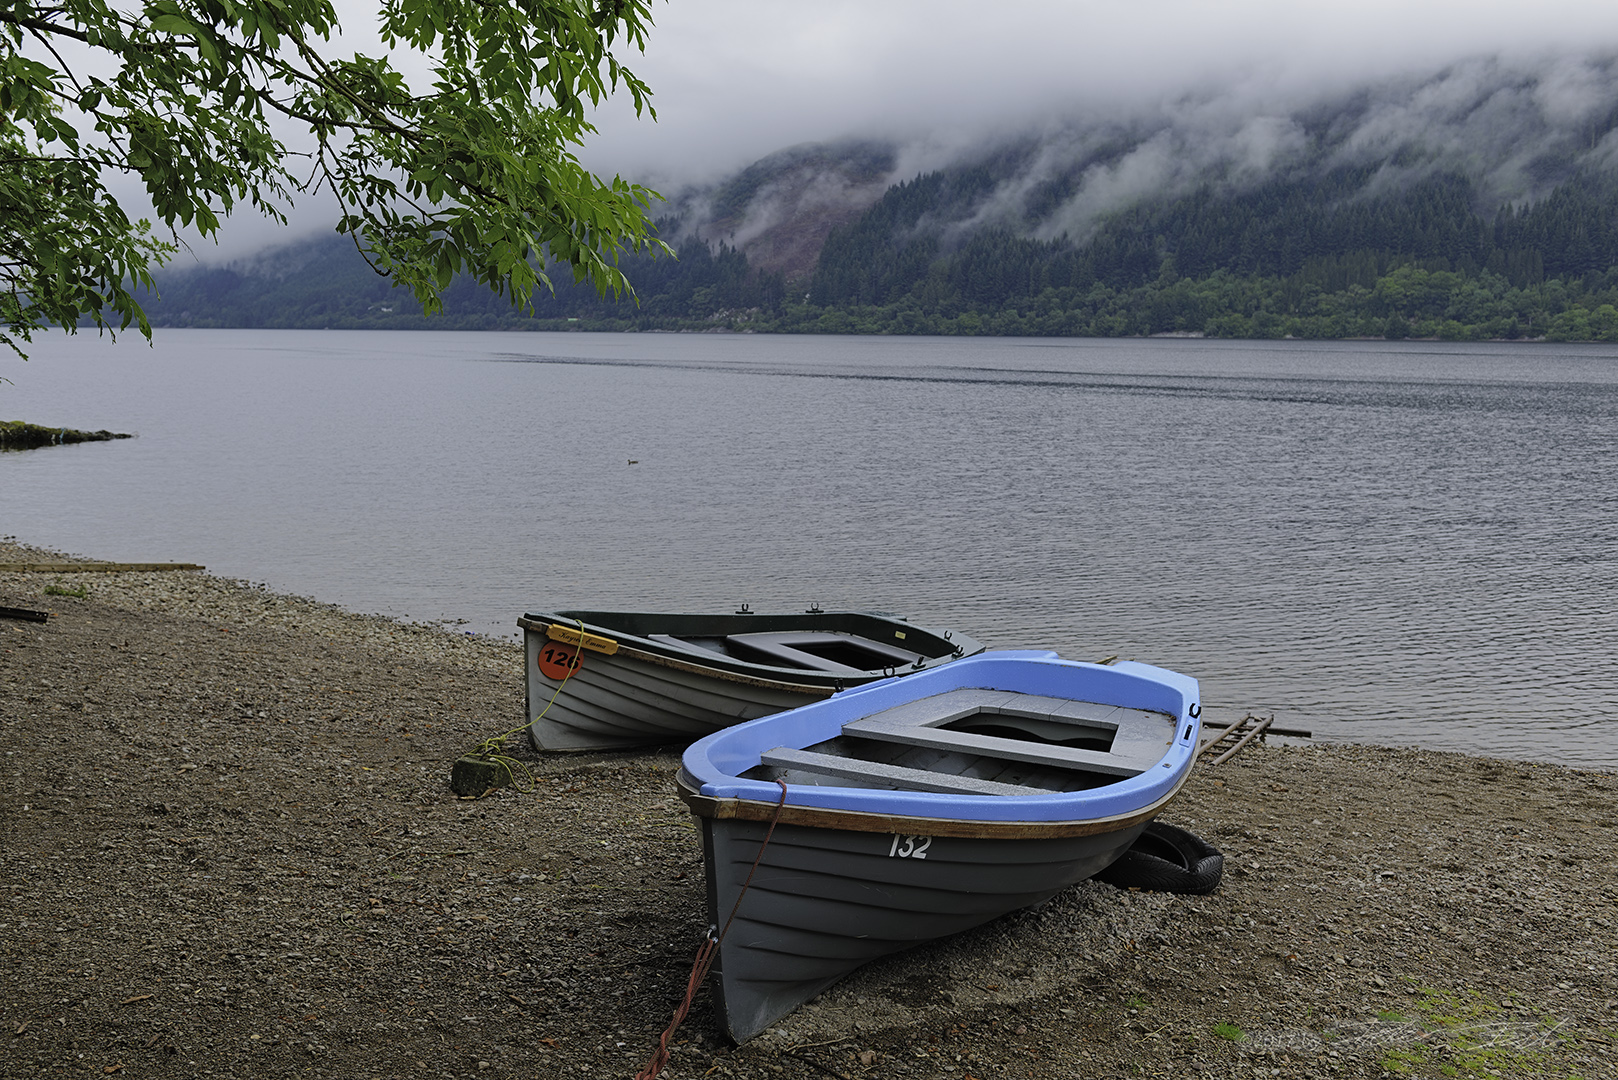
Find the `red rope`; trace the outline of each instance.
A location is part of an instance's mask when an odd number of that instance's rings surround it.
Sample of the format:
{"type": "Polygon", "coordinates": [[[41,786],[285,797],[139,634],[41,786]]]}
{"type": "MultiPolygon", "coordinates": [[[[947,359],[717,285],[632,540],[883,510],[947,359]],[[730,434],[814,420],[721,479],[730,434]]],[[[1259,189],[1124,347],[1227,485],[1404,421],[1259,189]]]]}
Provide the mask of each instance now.
{"type": "Polygon", "coordinates": [[[780,817],[787,797],[787,785],[783,780],[776,780],[781,788],[780,800],[770,821],[769,828],[723,928],[711,926],[697,954],[687,982],[686,992],[670,1023],[660,1038],[658,1046],[648,1063],[636,1074],[634,1080],[655,1080],[667,1066],[670,1055],[670,1041],[688,1014],[697,992],[705,980],[718,954],[719,947],[734,920],[780,817]]]}

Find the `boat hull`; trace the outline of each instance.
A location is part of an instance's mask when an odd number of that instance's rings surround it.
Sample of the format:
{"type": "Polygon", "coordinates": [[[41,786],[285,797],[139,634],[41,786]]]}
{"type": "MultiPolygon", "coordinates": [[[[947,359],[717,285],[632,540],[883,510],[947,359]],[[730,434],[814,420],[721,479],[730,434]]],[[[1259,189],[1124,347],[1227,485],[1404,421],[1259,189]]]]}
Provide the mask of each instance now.
{"type": "Polygon", "coordinates": [[[609,656],[586,651],[578,667],[564,681],[545,676],[540,669],[537,656],[546,639],[531,632],[527,635],[528,719],[531,740],[536,749],[547,751],[601,750],[691,741],[725,727],[806,704],[831,695],[832,689],[759,679],[742,681],[723,672],[695,670],[696,665],[677,666],[624,653],[609,656]]]}
{"type": "Polygon", "coordinates": [[[1132,661],[1110,666],[1070,662],[1042,652],[987,653],[904,679],[879,682],[710,735],[686,749],[676,789],[702,824],[710,917],[721,933],[715,982],[723,1022],[733,1039],[746,1040],[864,963],[1043,902],[1059,891],[1099,873],[1123,854],[1184,786],[1194,760],[1201,710],[1196,679],[1132,661]]]}
{"type": "Polygon", "coordinates": [[[983,645],[953,631],[933,631],[895,618],[864,612],[745,613],[731,614],[570,611],[524,615],[518,622],[525,632],[526,716],[533,746],[543,751],[583,751],[690,742],[717,730],[827,698],[839,691],[897,675],[928,671],[983,650],[983,645]]]}
{"type": "Polygon", "coordinates": [[[729,1036],[743,1042],[859,967],[875,959],[978,926],[1010,912],[1035,905],[1102,870],[1126,851],[1147,825],[1143,819],[1089,835],[1017,839],[892,834],[779,824],[759,855],[769,822],[702,818],[709,910],[721,922],[737,911],[719,950],[713,981],[729,1036]],[[738,907],[737,899],[750,872],[754,875],[738,907]]]}

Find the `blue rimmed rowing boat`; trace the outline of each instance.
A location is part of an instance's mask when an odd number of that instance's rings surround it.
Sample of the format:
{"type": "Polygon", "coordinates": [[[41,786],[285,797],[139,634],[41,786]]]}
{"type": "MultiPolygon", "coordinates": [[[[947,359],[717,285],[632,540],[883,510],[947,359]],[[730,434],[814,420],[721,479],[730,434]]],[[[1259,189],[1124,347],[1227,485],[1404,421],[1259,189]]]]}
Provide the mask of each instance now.
{"type": "Polygon", "coordinates": [[[686,750],[677,786],[702,826],[710,916],[717,927],[736,916],[719,948],[714,984],[729,1035],[741,1042],[871,959],[958,932],[1035,903],[1098,872],[1120,856],[1176,794],[1189,775],[1199,734],[1198,683],[1187,676],[1132,661],[1109,666],[1065,661],[1048,652],[988,652],[900,680],[878,683],[708,736],[686,750]],[[759,853],[772,819],[775,832],[759,853]]]}
{"type": "Polygon", "coordinates": [[[805,612],[720,614],[582,611],[525,614],[518,622],[525,632],[527,711],[531,740],[539,750],[592,750],[688,742],[722,728],[826,698],[839,690],[897,675],[924,672],[983,650],[984,645],[952,630],[934,630],[878,613],[810,610],[805,612]]]}

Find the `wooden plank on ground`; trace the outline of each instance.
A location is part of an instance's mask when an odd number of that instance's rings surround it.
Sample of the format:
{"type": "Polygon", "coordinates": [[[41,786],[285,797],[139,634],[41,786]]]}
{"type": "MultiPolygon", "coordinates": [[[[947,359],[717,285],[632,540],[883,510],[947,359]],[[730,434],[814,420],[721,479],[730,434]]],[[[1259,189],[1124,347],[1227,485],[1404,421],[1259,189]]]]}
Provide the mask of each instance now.
{"type": "MultiPolygon", "coordinates": [[[[1239,734],[1243,724],[1248,721],[1244,719],[1233,724],[1211,724],[1205,721],[1203,727],[1204,732],[1215,735],[1216,739],[1222,737],[1234,730],[1239,734]]],[[[1307,739],[1312,738],[1312,731],[1307,729],[1279,727],[1272,724],[1266,731],[1266,735],[1271,735],[1307,739]]]]}
{"type": "Polygon", "coordinates": [[[1261,720],[1255,725],[1240,736],[1234,744],[1210,761],[1209,765],[1217,765],[1232,757],[1255,738],[1261,736],[1270,727],[1274,716],[1261,720]]]}

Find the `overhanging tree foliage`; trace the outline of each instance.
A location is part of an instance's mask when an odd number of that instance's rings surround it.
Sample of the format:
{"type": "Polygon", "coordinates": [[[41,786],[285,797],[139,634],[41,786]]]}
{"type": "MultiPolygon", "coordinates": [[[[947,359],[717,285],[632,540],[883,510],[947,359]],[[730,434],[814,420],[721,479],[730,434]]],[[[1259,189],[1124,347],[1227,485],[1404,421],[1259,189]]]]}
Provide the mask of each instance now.
{"type": "Polygon", "coordinates": [[[331,38],[341,30],[329,0],[150,0],[128,11],[99,0],[0,0],[0,341],[14,349],[46,324],[151,329],[131,289],[152,286],[151,269],[176,249],[145,221],[132,221],[103,183],[113,172],[138,175],[168,236],[186,225],[210,237],[224,214],[243,206],[278,220],[293,195],[327,189],[343,205],[338,230],[353,236],[378,270],[410,289],[429,312],[458,272],[469,274],[523,308],[548,281],[540,257],[607,293],[627,290],[617,253],[663,246],[649,236],[647,210],[657,194],[617,178],[605,182],[586,171],[571,151],[592,130],[585,111],[617,89],[628,93],[638,114],[652,114],[649,88],[619,62],[614,47],[644,47],[650,0],[382,0],[380,36],[390,50],[413,50],[431,70],[430,87],[413,86],[386,56],[338,55],[331,38]]]}

